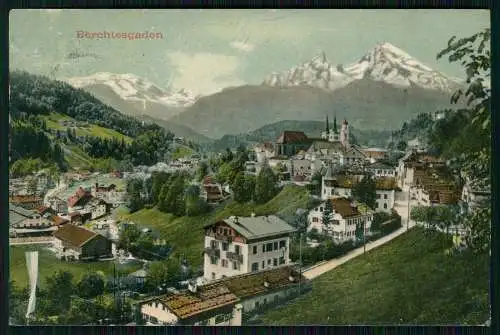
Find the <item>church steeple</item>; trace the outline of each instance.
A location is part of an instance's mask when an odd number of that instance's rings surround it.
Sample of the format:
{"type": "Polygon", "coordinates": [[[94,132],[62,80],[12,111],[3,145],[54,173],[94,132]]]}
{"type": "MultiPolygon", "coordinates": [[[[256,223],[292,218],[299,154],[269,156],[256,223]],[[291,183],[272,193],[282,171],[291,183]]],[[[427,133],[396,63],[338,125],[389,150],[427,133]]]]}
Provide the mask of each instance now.
{"type": "Polygon", "coordinates": [[[329,125],[328,114],[326,117],[326,134],[330,133],[329,132],[329,125]]]}
{"type": "Polygon", "coordinates": [[[334,133],[335,133],[339,132],[337,131],[337,127],[336,112],[334,118],[334,123],[333,127],[334,133]]]}

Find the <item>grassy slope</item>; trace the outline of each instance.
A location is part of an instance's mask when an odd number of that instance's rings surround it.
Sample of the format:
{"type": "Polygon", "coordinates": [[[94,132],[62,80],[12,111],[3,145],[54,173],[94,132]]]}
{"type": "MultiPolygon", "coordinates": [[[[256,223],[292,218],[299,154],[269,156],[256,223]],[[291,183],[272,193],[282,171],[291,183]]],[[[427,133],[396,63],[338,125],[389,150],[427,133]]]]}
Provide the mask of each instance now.
{"type": "Polygon", "coordinates": [[[306,208],[309,198],[308,192],[305,188],[294,185],[289,185],[282,190],[276,197],[265,204],[261,205],[231,203],[219,210],[202,216],[192,217],[176,217],[170,214],[160,212],[156,209],[144,209],[130,215],[124,214],[120,215],[122,220],[129,220],[158,231],[162,237],[175,248],[174,256],[183,254],[193,266],[200,266],[202,262],[203,238],[203,226],[206,224],[215,220],[233,215],[248,216],[253,212],[257,215],[272,214],[276,213],[283,214],[291,214],[295,212],[297,208],[306,208]]]}
{"type": "Polygon", "coordinates": [[[172,156],[173,159],[177,159],[187,157],[193,154],[193,150],[190,148],[186,146],[178,146],[173,153],[172,156]]]}
{"type": "Polygon", "coordinates": [[[368,253],[365,257],[361,256],[313,280],[313,290],[301,298],[282,308],[270,311],[260,319],[265,324],[281,325],[304,324],[481,324],[488,320],[489,310],[488,296],[489,286],[489,255],[474,256],[469,254],[447,256],[444,251],[451,246],[450,238],[438,233],[427,235],[421,229],[417,228],[412,231],[383,246],[368,253]]]}
{"type": "MultiPolygon", "coordinates": [[[[84,152],[81,148],[76,145],[63,145],[66,160],[72,168],[87,169],[92,165],[92,158],[84,152]]],[[[105,138],[110,138],[123,139],[128,143],[132,143],[132,138],[131,138],[111,129],[101,127],[93,124],[89,124],[89,127],[82,127],[76,128],[76,136],[89,136],[105,138]]],[[[66,120],[70,121],[71,120],[75,121],[74,119],[68,116],[56,113],[52,113],[49,115],[41,117],[46,121],[48,129],[54,129],[64,131],[66,131],[66,127],[60,126],[59,121],[66,120]]]]}
{"type": "MultiPolygon", "coordinates": [[[[132,140],[131,138],[111,129],[101,127],[97,125],[93,124],[89,124],[89,127],[78,127],[76,130],[76,136],[91,136],[105,138],[111,138],[124,139],[125,141],[130,143],[132,140]]],[[[66,127],[61,126],[58,122],[64,120],[71,120],[75,121],[71,117],[55,113],[51,113],[50,115],[42,117],[47,121],[47,127],[49,128],[61,130],[66,130],[66,127]]]]}
{"type": "MultiPolygon", "coordinates": [[[[108,275],[113,275],[113,262],[106,261],[87,263],[70,263],[58,260],[50,251],[46,250],[44,246],[38,245],[28,246],[10,246],[10,279],[15,281],[18,287],[24,287],[28,286],[28,276],[25,255],[25,251],[35,250],[39,250],[39,277],[38,281],[39,287],[44,287],[46,278],[52,275],[55,271],[62,270],[70,271],[74,276],[75,282],[79,280],[84,274],[90,271],[101,271],[108,275]]],[[[142,267],[136,264],[122,268],[116,270],[124,273],[130,273],[142,267]]]]}

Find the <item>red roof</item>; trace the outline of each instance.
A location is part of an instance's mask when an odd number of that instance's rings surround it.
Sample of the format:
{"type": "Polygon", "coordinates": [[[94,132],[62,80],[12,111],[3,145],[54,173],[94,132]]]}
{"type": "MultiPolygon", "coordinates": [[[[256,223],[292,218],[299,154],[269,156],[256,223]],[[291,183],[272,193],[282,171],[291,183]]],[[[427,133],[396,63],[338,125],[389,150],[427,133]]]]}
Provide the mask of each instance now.
{"type": "Polygon", "coordinates": [[[352,206],[352,202],[347,199],[343,198],[336,198],[330,200],[335,211],[336,212],[340,214],[343,218],[355,216],[361,215],[360,214],[358,210],[357,207],[352,206]]]}
{"type": "Polygon", "coordinates": [[[284,131],[278,138],[275,143],[286,144],[290,143],[303,142],[308,140],[308,139],[304,132],[298,131],[284,131]]]}

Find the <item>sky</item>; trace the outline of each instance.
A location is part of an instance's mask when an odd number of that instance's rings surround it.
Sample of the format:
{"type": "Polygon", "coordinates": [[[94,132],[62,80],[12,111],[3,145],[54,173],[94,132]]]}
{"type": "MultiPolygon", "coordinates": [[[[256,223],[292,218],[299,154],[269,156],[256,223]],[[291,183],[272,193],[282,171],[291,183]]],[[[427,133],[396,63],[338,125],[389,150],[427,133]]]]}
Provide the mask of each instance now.
{"type": "Polygon", "coordinates": [[[227,87],[261,83],[270,73],[284,71],[309,60],[323,50],[332,64],[349,64],[358,60],[378,43],[388,42],[405,51],[421,62],[449,76],[464,78],[463,70],[456,64],[450,64],[447,59],[436,60],[436,54],[445,47],[452,36],[467,37],[491,25],[489,12],[485,10],[358,10],[335,9],[327,10],[275,10],[271,9],[191,10],[71,10],[67,9],[39,10],[11,10],[9,20],[9,57],[11,69],[20,69],[57,78],[88,76],[97,72],[132,73],[147,80],[164,89],[188,89],[195,94],[208,95],[227,87]],[[160,37],[146,39],[100,38],[78,38],[78,32],[138,33],[147,32],[160,33],[160,37]]]}

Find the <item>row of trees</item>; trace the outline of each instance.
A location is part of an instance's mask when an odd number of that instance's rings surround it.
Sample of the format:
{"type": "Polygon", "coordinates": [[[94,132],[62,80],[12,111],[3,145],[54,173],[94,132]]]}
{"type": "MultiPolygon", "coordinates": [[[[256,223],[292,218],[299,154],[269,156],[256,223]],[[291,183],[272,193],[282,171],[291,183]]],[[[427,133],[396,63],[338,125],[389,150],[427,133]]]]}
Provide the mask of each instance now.
{"type": "MultiPolygon", "coordinates": [[[[105,295],[111,293],[114,289],[114,285],[108,281],[102,272],[86,273],[76,284],[72,273],[65,271],[59,271],[46,278],[44,288],[39,288],[37,294],[37,303],[34,318],[29,324],[97,324],[102,323],[104,319],[108,319],[108,323],[123,323],[132,322],[131,305],[122,299],[112,300],[106,299],[105,295]]],[[[26,324],[25,316],[29,292],[27,288],[23,289],[18,288],[15,282],[11,281],[9,290],[10,310],[10,316],[15,324],[26,324]]]]}

